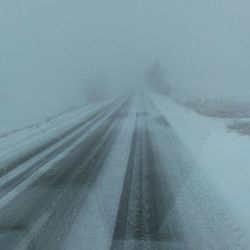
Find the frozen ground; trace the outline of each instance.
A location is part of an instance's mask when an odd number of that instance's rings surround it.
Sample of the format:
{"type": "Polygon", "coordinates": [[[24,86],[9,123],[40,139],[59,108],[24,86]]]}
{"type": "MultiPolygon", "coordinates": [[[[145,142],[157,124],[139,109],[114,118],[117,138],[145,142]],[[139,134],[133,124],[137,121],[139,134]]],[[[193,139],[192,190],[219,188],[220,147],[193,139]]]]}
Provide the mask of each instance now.
{"type": "Polygon", "coordinates": [[[182,142],[190,153],[192,159],[195,163],[196,168],[201,175],[214,190],[219,195],[219,199],[224,202],[233,219],[237,221],[246,237],[250,238],[250,201],[249,197],[250,187],[250,137],[241,135],[233,131],[228,130],[227,125],[233,120],[227,119],[221,119],[203,116],[187,108],[178,105],[171,100],[161,96],[153,95],[152,98],[160,111],[164,113],[170,123],[182,142]]]}

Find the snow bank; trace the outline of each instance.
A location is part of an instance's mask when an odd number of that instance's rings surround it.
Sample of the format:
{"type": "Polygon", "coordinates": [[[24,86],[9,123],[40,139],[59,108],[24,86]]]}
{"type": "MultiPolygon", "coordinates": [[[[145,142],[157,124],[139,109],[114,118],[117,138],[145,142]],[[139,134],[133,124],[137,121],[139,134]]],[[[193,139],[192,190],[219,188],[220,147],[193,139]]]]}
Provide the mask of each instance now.
{"type": "Polygon", "coordinates": [[[226,126],[228,119],[221,119],[205,117],[177,104],[171,100],[165,97],[157,95],[150,95],[153,101],[160,111],[164,114],[184,145],[189,151],[193,159],[198,170],[207,181],[216,191],[228,208],[231,214],[250,232],[250,201],[249,197],[250,187],[250,136],[243,136],[227,130],[226,126]]]}

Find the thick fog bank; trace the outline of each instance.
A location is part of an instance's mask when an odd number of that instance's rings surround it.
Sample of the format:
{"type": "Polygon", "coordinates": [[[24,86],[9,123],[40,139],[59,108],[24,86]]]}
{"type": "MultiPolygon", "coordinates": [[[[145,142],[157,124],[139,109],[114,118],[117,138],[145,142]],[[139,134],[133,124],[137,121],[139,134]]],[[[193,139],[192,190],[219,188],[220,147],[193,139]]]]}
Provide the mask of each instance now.
{"type": "Polygon", "coordinates": [[[237,99],[248,99],[250,95],[250,35],[249,31],[250,17],[250,2],[246,0],[212,0],[208,1],[198,0],[105,0],[39,0],[35,1],[27,0],[2,0],[0,4],[0,110],[2,117],[4,113],[11,119],[17,119],[21,115],[38,117],[54,111],[58,111],[79,103],[85,103],[89,85],[104,75],[104,80],[99,80],[100,89],[106,87],[120,90],[143,85],[145,69],[156,60],[160,61],[163,68],[167,70],[167,80],[171,85],[175,97],[219,97],[237,99]]]}

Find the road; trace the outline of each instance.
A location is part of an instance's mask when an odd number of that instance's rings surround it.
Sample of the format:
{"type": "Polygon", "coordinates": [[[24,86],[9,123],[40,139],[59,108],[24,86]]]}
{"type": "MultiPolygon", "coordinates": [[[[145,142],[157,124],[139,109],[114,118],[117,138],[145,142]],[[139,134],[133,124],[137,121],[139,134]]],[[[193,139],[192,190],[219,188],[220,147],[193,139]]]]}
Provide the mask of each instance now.
{"type": "Polygon", "coordinates": [[[188,155],[166,118],[157,109],[151,99],[142,95],[121,98],[104,105],[73,126],[66,129],[59,134],[25,152],[18,153],[10,160],[2,163],[0,170],[0,249],[10,250],[41,249],[45,250],[70,249],[108,249],[112,250],[145,249],[235,249],[226,247],[240,244],[229,225],[225,230],[225,220],[231,223],[222,207],[211,208],[214,198],[208,190],[200,184],[197,175],[193,174],[188,155]],[[212,202],[204,205],[203,200],[212,202]]]}

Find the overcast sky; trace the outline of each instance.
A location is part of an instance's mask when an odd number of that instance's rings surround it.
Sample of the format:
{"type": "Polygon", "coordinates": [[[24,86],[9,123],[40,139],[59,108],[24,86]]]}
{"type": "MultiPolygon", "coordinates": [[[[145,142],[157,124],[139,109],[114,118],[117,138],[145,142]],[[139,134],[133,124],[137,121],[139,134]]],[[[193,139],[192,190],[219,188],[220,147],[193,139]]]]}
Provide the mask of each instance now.
{"type": "Polygon", "coordinates": [[[96,74],[107,73],[116,84],[132,84],[143,80],[143,70],[157,59],[161,60],[163,67],[168,69],[168,79],[178,94],[186,94],[194,96],[230,97],[240,99],[250,97],[250,0],[113,0],[0,0],[0,99],[7,102],[14,99],[29,103],[35,100],[41,107],[45,97],[48,103],[60,105],[63,99],[66,104],[81,99],[78,88],[96,74]]]}

